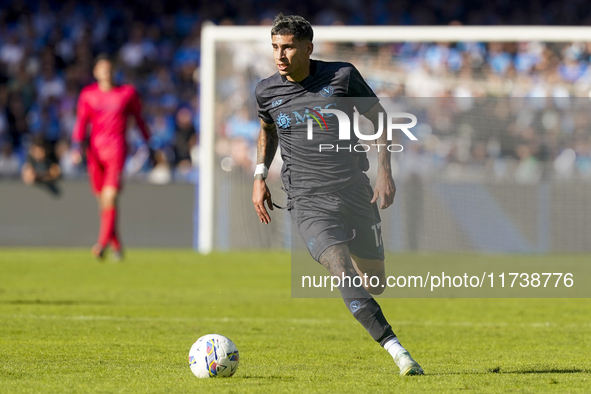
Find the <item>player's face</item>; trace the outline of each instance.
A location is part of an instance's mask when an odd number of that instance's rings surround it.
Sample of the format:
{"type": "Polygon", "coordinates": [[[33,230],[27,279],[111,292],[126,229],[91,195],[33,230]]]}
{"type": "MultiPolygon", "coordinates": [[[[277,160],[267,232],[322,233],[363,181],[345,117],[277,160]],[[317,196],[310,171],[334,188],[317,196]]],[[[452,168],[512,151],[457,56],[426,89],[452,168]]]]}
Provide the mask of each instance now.
{"type": "Polygon", "coordinates": [[[46,153],[44,148],[39,146],[36,146],[36,145],[32,147],[31,152],[31,156],[37,161],[41,161],[45,159],[45,157],[46,153]]]}
{"type": "Polygon", "coordinates": [[[309,73],[309,58],[313,50],[313,45],[311,42],[298,40],[292,35],[274,35],[272,38],[272,44],[274,55],[274,59],[280,75],[286,76],[289,80],[298,82],[305,78],[309,73]]]}
{"type": "Polygon", "coordinates": [[[113,76],[113,70],[112,63],[108,60],[103,59],[98,61],[95,66],[94,71],[94,76],[96,80],[100,83],[111,83],[113,76]]]}

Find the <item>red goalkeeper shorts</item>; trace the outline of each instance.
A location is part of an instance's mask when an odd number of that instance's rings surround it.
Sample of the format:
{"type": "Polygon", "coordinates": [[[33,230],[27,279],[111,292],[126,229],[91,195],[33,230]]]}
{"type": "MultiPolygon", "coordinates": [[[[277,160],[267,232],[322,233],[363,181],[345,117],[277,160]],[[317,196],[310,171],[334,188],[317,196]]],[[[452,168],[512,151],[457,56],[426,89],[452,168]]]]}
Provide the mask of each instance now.
{"type": "Polygon", "coordinates": [[[113,187],[119,190],[122,188],[122,175],[124,167],[126,155],[124,149],[120,152],[109,152],[108,157],[103,157],[94,150],[89,150],[87,154],[87,167],[91,186],[93,193],[98,195],[104,187],[109,186],[113,187]]]}

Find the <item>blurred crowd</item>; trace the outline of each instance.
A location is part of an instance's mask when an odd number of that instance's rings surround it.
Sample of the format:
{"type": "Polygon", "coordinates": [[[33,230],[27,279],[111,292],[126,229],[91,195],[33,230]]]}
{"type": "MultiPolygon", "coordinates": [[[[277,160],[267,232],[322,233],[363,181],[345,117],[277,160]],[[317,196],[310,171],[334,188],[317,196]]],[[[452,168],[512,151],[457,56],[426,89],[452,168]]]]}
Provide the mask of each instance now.
{"type": "MultiPolygon", "coordinates": [[[[83,175],[83,169],[73,166],[69,159],[70,137],[75,119],[77,98],[81,88],[92,82],[92,61],[97,54],[104,52],[115,55],[118,83],[132,83],[142,96],[145,116],[153,135],[150,148],[161,150],[164,158],[156,170],[149,168],[147,149],[132,129],[126,174],[160,183],[176,180],[193,180],[198,159],[199,128],[198,100],[201,22],[208,20],[224,25],[269,25],[277,12],[301,14],[317,25],[439,25],[456,24],[479,25],[586,25],[591,23],[591,10],[585,2],[545,0],[474,2],[463,0],[440,1],[332,0],[320,3],[309,0],[294,2],[284,0],[222,1],[205,0],[192,3],[178,0],[126,1],[77,1],[14,0],[0,2],[0,177],[20,177],[24,163],[31,162],[32,151],[43,145],[49,158],[60,164],[60,176],[75,177],[83,175]]],[[[385,45],[359,44],[342,45],[318,44],[313,58],[350,61],[355,64],[380,96],[394,97],[407,96],[471,98],[486,97],[591,97],[591,43],[396,43],[385,45]]],[[[582,157],[590,154],[591,141],[583,126],[562,128],[561,116],[550,110],[546,118],[559,117],[558,126],[551,130],[530,127],[535,139],[509,134],[515,143],[506,145],[499,136],[484,137],[455,128],[440,139],[436,130],[414,149],[415,153],[436,152],[452,173],[466,163],[483,158],[498,172],[502,161],[523,163],[524,157],[539,161],[583,163],[582,157]]],[[[255,82],[274,73],[272,61],[256,56],[246,59],[237,55],[235,46],[228,56],[245,64],[233,68],[220,63],[218,99],[227,111],[218,117],[218,142],[216,149],[225,171],[234,167],[252,170],[258,127],[253,92],[255,82]]],[[[261,49],[270,60],[270,46],[261,49]]],[[[585,172],[573,164],[573,173],[585,172]]]]}
{"type": "Polygon", "coordinates": [[[443,97],[445,98],[397,99],[392,107],[416,114],[419,121],[414,131],[419,141],[410,141],[402,135],[397,136],[397,142],[405,147],[405,155],[394,155],[394,170],[400,180],[414,175],[457,182],[469,182],[496,181],[532,184],[545,180],[561,181],[574,179],[579,180],[591,180],[591,115],[589,98],[541,97],[512,98],[507,97],[443,97]]]}
{"type": "Polygon", "coordinates": [[[402,178],[411,174],[419,174],[458,181],[497,180],[534,183],[544,179],[591,179],[591,119],[588,115],[591,104],[591,44],[579,42],[561,43],[524,42],[520,43],[400,43],[385,45],[330,45],[319,53],[329,59],[346,58],[357,66],[380,97],[438,97],[428,100],[427,109],[413,107],[408,111],[416,110],[423,115],[423,123],[419,122],[419,129],[425,131],[417,144],[409,144],[397,167],[402,178]]]}
{"type": "MultiPolygon", "coordinates": [[[[591,105],[591,44],[578,42],[560,43],[525,42],[521,43],[469,42],[443,43],[341,44],[316,42],[313,58],[329,61],[348,61],[355,65],[380,98],[429,97],[429,111],[403,104],[406,112],[425,114],[417,127],[430,131],[405,148],[404,154],[394,155],[400,178],[413,173],[470,181],[491,179],[529,183],[545,179],[581,177],[591,180],[591,119],[581,117],[591,105]],[[533,101],[524,103],[518,98],[528,98],[533,101]],[[452,117],[442,116],[440,110],[452,117]]],[[[248,57],[237,55],[231,45],[222,46],[219,73],[223,74],[218,90],[219,105],[226,110],[219,117],[219,134],[227,137],[218,144],[218,154],[229,157],[236,164],[251,171],[258,132],[256,120],[247,114],[256,113],[256,104],[248,98],[258,81],[275,72],[269,48],[253,43],[248,50],[256,55],[248,57]]],[[[275,165],[272,173],[276,176],[280,166],[275,165]]]]}
{"type": "Polygon", "coordinates": [[[63,177],[77,177],[84,173],[83,169],[73,166],[69,158],[70,138],[76,117],[76,102],[81,89],[94,81],[92,75],[93,58],[100,53],[109,53],[115,58],[117,72],[116,83],[133,83],[143,100],[143,113],[149,125],[152,136],[149,147],[163,152],[162,164],[154,174],[149,167],[148,151],[133,126],[129,139],[130,157],[125,170],[128,176],[145,177],[155,182],[166,183],[172,179],[191,180],[199,132],[196,76],[199,62],[199,27],[197,15],[186,9],[170,13],[158,8],[164,6],[164,2],[150,2],[149,10],[143,10],[140,2],[116,3],[68,1],[64,2],[14,0],[0,7],[0,177],[19,177],[22,164],[33,161],[33,153],[41,139],[47,156],[61,165],[63,177]]]}

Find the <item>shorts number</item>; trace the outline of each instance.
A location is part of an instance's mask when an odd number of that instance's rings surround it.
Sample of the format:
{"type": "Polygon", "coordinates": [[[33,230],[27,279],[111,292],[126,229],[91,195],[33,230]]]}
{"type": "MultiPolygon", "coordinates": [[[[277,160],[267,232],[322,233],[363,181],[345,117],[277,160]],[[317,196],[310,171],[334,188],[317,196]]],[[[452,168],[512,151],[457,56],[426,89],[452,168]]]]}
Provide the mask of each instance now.
{"type": "Polygon", "coordinates": [[[372,226],[371,228],[373,229],[375,237],[376,245],[376,247],[380,247],[383,244],[381,234],[381,223],[377,223],[377,224],[372,226]]]}

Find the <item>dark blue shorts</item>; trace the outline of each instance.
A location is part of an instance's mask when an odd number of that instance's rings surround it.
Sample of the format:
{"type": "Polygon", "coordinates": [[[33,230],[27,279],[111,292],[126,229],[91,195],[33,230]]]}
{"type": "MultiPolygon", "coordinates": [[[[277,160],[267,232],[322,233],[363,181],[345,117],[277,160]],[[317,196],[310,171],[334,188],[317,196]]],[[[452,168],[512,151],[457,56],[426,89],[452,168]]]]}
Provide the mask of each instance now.
{"type": "Polygon", "coordinates": [[[344,242],[348,244],[350,253],[361,258],[370,259],[384,260],[384,250],[381,233],[381,221],[378,208],[376,203],[370,203],[373,195],[373,191],[368,178],[364,175],[359,181],[345,188],[333,193],[297,197],[292,200],[290,213],[292,222],[298,231],[313,258],[318,261],[320,256],[328,247],[344,242]]]}

